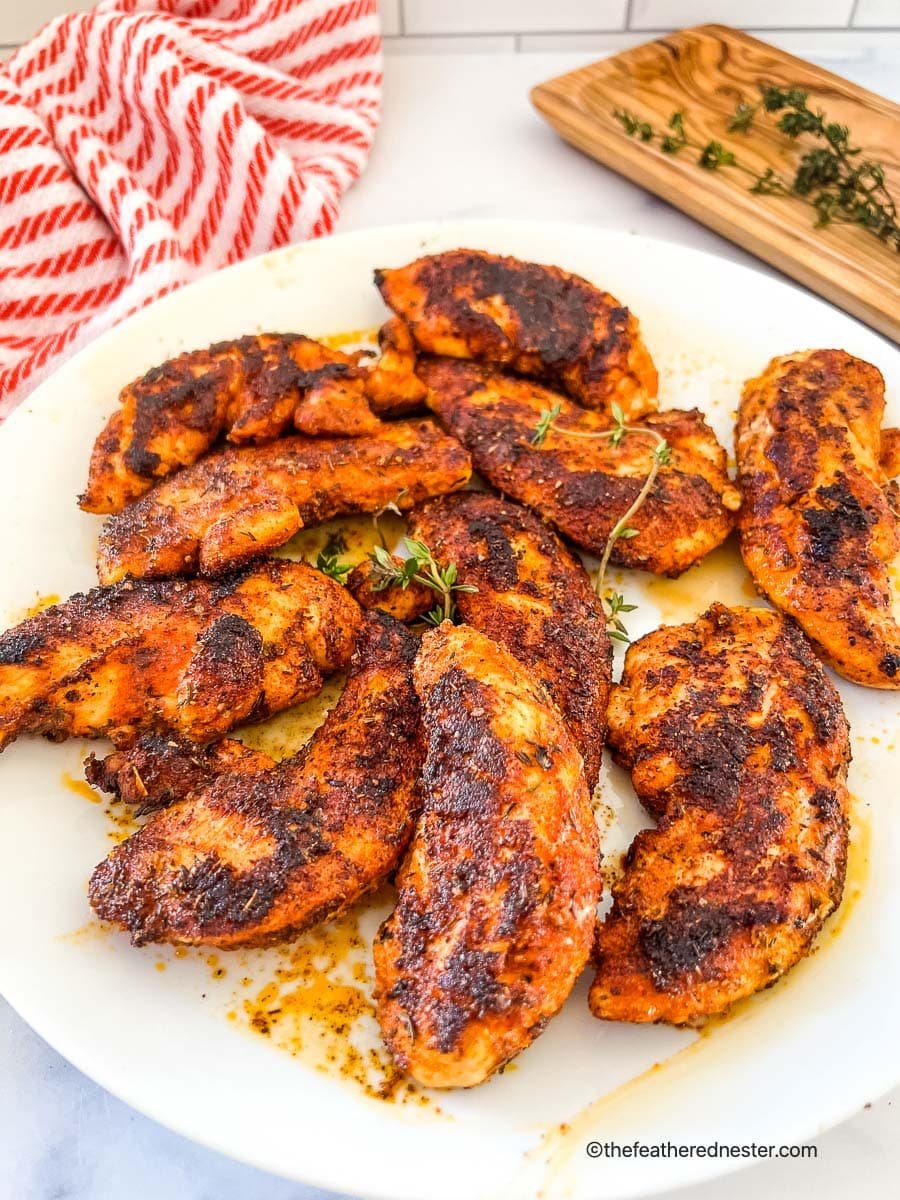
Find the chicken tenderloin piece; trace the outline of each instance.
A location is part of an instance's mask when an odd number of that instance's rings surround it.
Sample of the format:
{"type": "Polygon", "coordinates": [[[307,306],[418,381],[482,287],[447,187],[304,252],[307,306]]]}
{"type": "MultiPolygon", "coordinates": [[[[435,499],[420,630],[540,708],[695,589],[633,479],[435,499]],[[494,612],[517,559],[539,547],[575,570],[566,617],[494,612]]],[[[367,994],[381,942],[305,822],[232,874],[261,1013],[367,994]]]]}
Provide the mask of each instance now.
{"type": "Polygon", "coordinates": [[[900,507],[891,477],[900,466],[895,430],[883,431],[884,381],[877,368],[841,350],[812,350],[773,359],[761,376],[746,383],[738,415],[736,445],[740,482],[745,499],[739,520],[742,557],[758,588],[778,608],[795,618],[828,664],[847,679],[872,688],[900,689],[900,626],[894,614],[889,568],[900,549],[900,507]]]}
{"type": "Polygon", "coordinates": [[[356,359],[298,334],[258,334],[184,353],[154,368],[121,390],[120,404],[97,439],[92,453],[87,486],[78,503],[85,511],[103,514],[120,512],[164,477],[199,460],[224,435],[232,442],[267,441],[282,435],[294,421],[306,432],[347,434],[344,406],[329,406],[333,420],[324,426],[321,416],[315,428],[305,429],[310,423],[309,406],[322,413],[322,394],[333,394],[336,383],[357,391],[371,430],[379,424],[366,405],[356,359]],[[345,419],[336,427],[334,416],[345,419]]]}
{"type": "Polygon", "coordinates": [[[42,611],[0,636],[0,750],[22,733],[38,733],[58,742],[68,737],[129,739],[138,731],[177,731],[194,742],[213,740],[243,722],[263,719],[319,692],[324,678],[349,663],[362,619],[360,609],[343,588],[307,564],[282,560],[268,560],[210,583],[202,580],[122,583],[81,593],[42,611]]]}
{"type": "Polygon", "coordinates": [[[717,603],[692,624],[663,627],[636,641],[627,651],[622,682],[612,690],[608,740],[617,763],[631,771],[635,791],[659,825],[638,834],[626,855],[624,875],[613,888],[613,906],[597,932],[597,974],[589,995],[593,1015],[607,1020],[697,1024],[771,984],[809,953],[824,920],[840,905],[846,873],[849,799],[845,781],[850,757],[848,726],[837,694],[800,629],[789,619],[763,608],[727,608],[717,603]]]}
{"type": "Polygon", "coordinates": [[[227,948],[261,945],[287,939],[349,908],[393,873],[409,841],[419,807],[418,784],[422,759],[418,706],[411,676],[418,642],[403,626],[380,614],[366,618],[344,693],[302,752],[276,765],[264,755],[237,759],[237,770],[223,770],[221,756],[209,760],[210,776],[204,787],[190,771],[185,775],[186,796],[158,812],[94,870],[89,887],[89,900],[98,916],[129,931],[133,943],[168,942],[227,948]]]}
{"type": "MultiPolygon", "coordinates": [[[[501,493],[530,507],[566,537],[588,551],[601,555],[611,532],[639,495],[652,465],[656,438],[629,432],[616,446],[610,442],[611,423],[605,415],[584,409],[540,385],[467,362],[444,358],[419,360],[418,373],[430,390],[429,404],[447,430],[460,440],[470,453],[476,470],[501,493]],[[535,441],[541,419],[555,410],[559,414],[541,442],[535,441]]],[[[637,424],[667,440],[671,451],[669,463],[661,465],[653,489],[633,521],[638,535],[616,540],[611,562],[663,575],[679,575],[723,542],[732,528],[741,497],[728,478],[726,453],[698,410],[672,410],[646,414],[637,424]]]]}
{"type": "Polygon", "coordinates": [[[397,1064],[425,1087],[465,1087],[477,1085],[532,1042],[564,1002],[589,957],[600,887],[598,836],[578,751],[561,715],[515,657],[476,629],[446,624],[424,635],[413,673],[421,705],[426,747],[422,778],[423,810],[397,879],[398,904],[377,935],[374,948],[376,997],[383,1036],[397,1064]]]}
{"type": "Polygon", "coordinates": [[[468,456],[456,440],[442,433],[431,420],[385,423],[378,434],[344,439],[286,437],[262,446],[232,448],[210,454],[201,461],[156,484],[148,494],[105,522],[99,540],[98,573],[102,583],[113,583],[125,577],[153,578],[192,573],[214,576],[284,545],[299,529],[343,514],[376,512],[393,503],[405,511],[422,500],[460,488],[468,482],[472,470],[468,456]]]}
{"type": "Polygon", "coordinates": [[[612,649],[602,605],[583,566],[546,524],[526,509],[487,493],[468,491],[430,501],[410,512],[410,535],[428,544],[440,564],[456,564],[459,583],[476,586],[477,592],[460,592],[454,597],[460,618],[509,650],[525,666],[562,713],[582,758],[590,792],[598,782],[611,677],[612,649]]]}
{"type": "Polygon", "coordinates": [[[559,386],[581,405],[610,414],[612,405],[617,403],[629,419],[656,408],[658,376],[633,314],[616,299],[584,279],[557,268],[474,250],[458,249],[421,258],[401,268],[375,271],[375,281],[386,303],[407,323],[417,347],[424,352],[488,363],[559,386]]]}

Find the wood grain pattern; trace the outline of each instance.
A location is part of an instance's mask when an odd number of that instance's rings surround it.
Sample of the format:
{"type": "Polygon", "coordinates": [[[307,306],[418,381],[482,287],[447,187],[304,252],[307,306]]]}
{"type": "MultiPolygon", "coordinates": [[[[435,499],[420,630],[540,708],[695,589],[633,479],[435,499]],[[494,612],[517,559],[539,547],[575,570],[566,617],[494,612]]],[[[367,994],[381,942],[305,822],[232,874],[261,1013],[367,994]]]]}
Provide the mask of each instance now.
{"type": "Polygon", "coordinates": [[[674,110],[683,109],[692,141],[720,140],[755,172],[771,167],[790,178],[808,138],[792,143],[776,130],[770,118],[757,119],[750,134],[728,134],[727,122],[739,100],[755,101],[764,82],[808,88],[811,104],[850,128],[854,143],[886,166],[888,187],[900,199],[900,107],[829,72],[728,27],[709,25],[674,33],[540,85],[531,92],[534,105],[568,142],[704,223],[896,341],[900,341],[900,255],[857,226],[847,225],[816,228],[813,208],[794,198],[751,195],[748,176],[732,168],[706,172],[689,149],[674,157],[663,154],[658,147],[627,136],[612,111],[625,108],[660,131],[674,110]]]}

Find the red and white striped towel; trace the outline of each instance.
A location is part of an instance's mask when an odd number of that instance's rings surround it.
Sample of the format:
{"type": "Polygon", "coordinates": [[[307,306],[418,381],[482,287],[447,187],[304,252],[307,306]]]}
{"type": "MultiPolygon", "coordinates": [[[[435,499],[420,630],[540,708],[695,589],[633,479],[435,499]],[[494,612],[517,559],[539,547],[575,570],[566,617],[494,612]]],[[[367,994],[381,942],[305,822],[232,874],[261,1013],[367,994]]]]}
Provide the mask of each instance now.
{"type": "Polygon", "coordinates": [[[263,250],[327,233],[333,227],[340,195],[365,165],[381,109],[381,43],[376,0],[105,0],[93,11],[56,18],[0,69],[0,416],[5,415],[67,355],[128,314],[202,274],[263,250]]]}

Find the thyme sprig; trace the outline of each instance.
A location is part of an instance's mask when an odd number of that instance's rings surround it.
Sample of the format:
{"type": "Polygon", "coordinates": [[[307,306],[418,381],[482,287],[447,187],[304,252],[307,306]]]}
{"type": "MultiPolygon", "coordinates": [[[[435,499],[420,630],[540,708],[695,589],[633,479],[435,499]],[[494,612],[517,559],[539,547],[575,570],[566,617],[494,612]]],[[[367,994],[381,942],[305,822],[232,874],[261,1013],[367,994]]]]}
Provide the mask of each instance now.
{"type": "Polygon", "coordinates": [[[420,540],[404,537],[403,544],[408,555],[406,559],[398,561],[382,545],[375,545],[368,556],[373,564],[372,579],[372,592],[384,591],[388,586],[399,586],[405,590],[411,583],[416,582],[434,591],[438,599],[436,606],[426,614],[424,619],[431,624],[438,625],[445,620],[453,621],[456,616],[455,595],[459,593],[475,593],[479,589],[474,585],[459,583],[457,566],[454,562],[443,567],[437,562],[430,548],[420,540]]]}
{"type": "Polygon", "coordinates": [[[807,134],[819,143],[803,152],[790,179],[769,168],[760,173],[740,162],[735,152],[714,139],[702,143],[688,136],[684,111],[675,111],[670,117],[665,134],[626,110],[615,109],[613,114],[628,135],[649,143],[656,140],[663,152],[674,156],[689,148],[697,153],[697,164],[710,171],[727,166],[748,175],[752,181],[749,189],[753,194],[790,196],[806,202],[816,211],[815,227],[837,224],[857,224],[895,251],[900,252],[900,227],[897,204],[888,189],[884,165],[878,161],[862,157],[862,148],[852,145],[849,127],[829,120],[824,111],[809,107],[809,93],[801,88],[763,85],[758,103],[739,102],[727,124],[728,133],[750,134],[759,113],[779,114],[775,127],[793,142],[807,134]]]}
{"type": "Polygon", "coordinates": [[[619,641],[630,642],[627,630],[618,614],[634,611],[637,606],[626,604],[622,595],[616,592],[606,593],[605,580],[611,556],[618,541],[635,537],[640,532],[631,523],[653,490],[660,468],[671,462],[671,447],[662,435],[650,427],[628,425],[619,403],[611,404],[612,427],[606,430],[588,431],[570,429],[556,424],[561,411],[560,404],[542,412],[531,441],[534,446],[541,446],[551,430],[565,437],[596,439],[605,437],[613,447],[618,447],[627,435],[647,436],[654,440],[649,471],[639,492],[630,506],[614,525],[607,538],[594,581],[595,590],[604,608],[609,636],[619,641]]]}
{"type": "Polygon", "coordinates": [[[340,555],[347,551],[347,546],[343,537],[339,534],[332,534],[322,549],[318,553],[315,564],[318,569],[341,585],[346,584],[349,575],[353,569],[353,564],[348,562],[341,562],[340,555]]]}

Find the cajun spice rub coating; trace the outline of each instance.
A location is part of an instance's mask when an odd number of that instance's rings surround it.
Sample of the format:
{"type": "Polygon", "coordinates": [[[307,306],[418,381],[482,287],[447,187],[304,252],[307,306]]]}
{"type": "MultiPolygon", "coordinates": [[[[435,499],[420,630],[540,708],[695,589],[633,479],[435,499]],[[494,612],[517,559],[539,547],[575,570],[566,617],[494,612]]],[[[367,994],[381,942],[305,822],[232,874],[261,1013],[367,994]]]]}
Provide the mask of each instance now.
{"type": "Polygon", "coordinates": [[[212,582],[200,581],[126,582],[81,593],[43,611],[0,636],[0,749],[22,733],[40,733],[55,741],[73,736],[126,738],[138,730],[176,730],[195,741],[211,740],[247,720],[260,720],[320,691],[324,676],[348,665],[361,619],[360,609],[339,585],[304,563],[270,560],[212,582]]]}
{"type": "Polygon", "coordinates": [[[889,566],[900,549],[900,527],[889,474],[899,466],[892,451],[893,432],[883,447],[884,382],[878,369],[840,350],[815,350],[774,359],[761,376],[746,383],[739,413],[736,442],[741,487],[745,498],[739,521],[742,556],[758,587],[777,607],[796,618],[830,665],[848,679],[872,687],[900,689],[900,627],[893,614],[889,566]]]}
{"type": "Polygon", "coordinates": [[[127,575],[148,578],[197,572],[213,576],[285,544],[300,528],[343,514],[378,511],[391,502],[406,510],[421,500],[463,487],[471,475],[469,457],[456,440],[443,434],[430,420],[386,424],[378,435],[340,439],[289,437],[262,446],[234,448],[211,454],[202,461],[157,484],[152,491],[118,515],[108,518],[100,535],[97,571],[103,583],[111,583],[127,575]]]}
{"type": "Polygon", "coordinates": [[[424,1086],[473,1086],[531,1043],[562,1005],[589,956],[600,884],[598,838],[580,757],[561,715],[510,652],[474,629],[446,624],[424,636],[413,676],[422,707],[427,752],[422,776],[423,812],[398,877],[398,904],[377,935],[374,952],[379,1021],[387,1044],[398,1064],[424,1086]]]}
{"type": "Polygon", "coordinates": [[[633,786],[659,826],[639,833],[626,855],[624,876],[613,890],[614,904],[597,934],[598,971],[589,996],[592,1012],[601,1019],[686,1024],[726,1011],[733,1003],[771,984],[807,954],[825,919],[840,904],[846,871],[849,799],[845,784],[850,755],[847,724],[837,694],[800,630],[788,619],[766,609],[714,606],[693,624],[658,628],[629,647],[621,684],[614,688],[609,713],[609,743],[618,762],[632,773],[633,786]]]}
{"type": "MultiPolygon", "coordinates": [[[[431,390],[429,404],[444,424],[470,451],[475,468],[499,491],[531,507],[575,543],[600,555],[613,527],[636,499],[650,470],[655,439],[629,432],[616,447],[609,442],[610,422],[605,416],[585,410],[537,384],[468,363],[445,358],[419,361],[418,373],[431,390]],[[560,415],[539,446],[533,443],[541,417],[558,406],[560,415]]],[[[660,468],[654,488],[634,520],[638,535],[615,542],[613,563],[674,576],[695,563],[726,539],[741,499],[726,475],[726,454],[699,411],[668,410],[646,415],[638,424],[665,437],[671,448],[671,463],[660,468]]]]}
{"type": "Polygon", "coordinates": [[[375,271],[375,281],[386,303],[407,322],[419,348],[429,353],[487,362],[558,385],[582,405],[609,413],[612,403],[618,403],[629,418],[656,408],[657,372],[640,335],[637,319],[614,298],[583,279],[561,269],[479,251],[460,249],[424,257],[401,268],[375,271]]]}
{"type": "Polygon", "coordinates": [[[200,788],[190,766],[185,773],[186,797],[159,812],[94,870],[89,887],[89,899],[98,916],[128,929],[135,944],[160,941],[232,948],[284,940],[344,910],[389,877],[407,845],[418,808],[418,783],[421,761],[417,703],[410,674],[418,645],[414,636],[387,616],[368,616],[344,693],[305,748],[295,757],[277,764],[263,755],[237,756],[237,770],[227,771],[222,755],[210,761],[210,781],[200,788]]]}
{"type": "Polygon", "coordinates": [[[460,618],[506,648],[527,667],[564,716],[582,758],[589,789],[595,788],[599,774],[611,675],[612,650],[602,607],[584,567],[545,523],[526,509],[487,493],[465,492],[426,503],[409,514],[411,535],[429,545],[440,563],[456,563],[459,583],[474,585],[478,592],[455,595],[460,618]]]}

